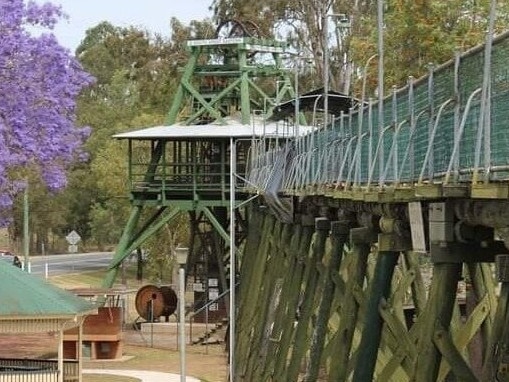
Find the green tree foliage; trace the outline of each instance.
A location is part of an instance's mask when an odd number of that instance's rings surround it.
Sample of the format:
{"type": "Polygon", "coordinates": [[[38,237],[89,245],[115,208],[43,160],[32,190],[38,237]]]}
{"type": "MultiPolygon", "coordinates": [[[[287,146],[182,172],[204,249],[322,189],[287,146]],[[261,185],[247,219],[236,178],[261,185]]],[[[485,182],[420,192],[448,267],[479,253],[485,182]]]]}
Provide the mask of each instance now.
{"type": "MultiPolygon", "coordinates": [[[[37,176],[32,181],[30,196],[31,213],[30,217],[33,240],[32,253],[36,250],[36,241],[52,241],[51,237],[64,236],[72,229],[77,230],[85,241],[101,245],[116,244],[124,225],[129,208],[127,180],[127,152],[125,143],[113,140],[112,135],[119,132],[163,124],[180,76],[179,71],[187,61],[186,40],[193,38],[209,38],[214,36],[215,28],[209,20],[194,21],[187,25],[174,18],[170,21],[171,37],[167,39],[135,27],[118,27],[108,22],[103,22],[88,30],[75,55],[83,67],[97,79],[94,85],[83,91],[78,101],[77,124],[91,126],[92,132],[85,147],[89,155],[88,162],[71,167],[67,189],[59,194],[50,194],[44,186],[39,186],[37,176]]],[[[16,200],[16,221],[11,230],[12,237],[19,238],[22,225],[22,211],[21,198],[16,200]]],[[[47,247],[50,251],[59,249],[47,247]]]]}
{"type": "Polygon", "coordinates": [[[91,158],[89,165],[89,171],[97,190],[97,197],[89,201],[87,215],[89,231],[98,245],[116,244],[126,221],[129,208],[127,176],[127,148],[125,142],[113,140],[112,135],[119,132],[163,124],[180,76],[179,71],[185,64],[188,56],[185,46],[188,39],[212,37],[214,29],[209,21],[193,21],[188,27],[174,18],[171,22],[171,38],[166,39],[132,27],[116,27],[108,23],[104,22],[89,30],[76,52],[84,67],[97,76],[98,80],[91,91],[84,93],[80,101],[79,116],[81,122],[93,127],[93,133],[87,145],[91,158]]]}
{"type": "Polygon", "coordinates": [[[92,204],[89,214],[90,222],[90,231],[91,237],[99,250],[105,250],[112,247],[113,244],[117,243],[122,231],[123,225],[127,219],[127,210],[121,205],[119,210],[119,203],[113,199],[109,199],[103,203],[96,203],[92,204]],[[112,213],[112,211],[117,211],[117,213],[112,213]]]}
{"type": "MultiPolygon", "coordinates": [[[[43,247],[45,251],[54,253],[66,250],[67,246],[64,237],[72,230],[76,230],[84,240],[83,244],[87,245],[87,240],[90,236],[89,222],[88,218],[90,205],[100,198],[94,175],[90,173],[87,163],[79,163],[74,165],[68,175],[68,181],[66,189],[62,191],[49,190],[42,181],[39,174],[35,171],[25,170],[24,177],[28,179],[30,250],[31,254],[42,253],[43,247]]],[[[18,195],[14,205],[14,219],[9,231],[11,240],[15,243],[13,249],[20,251],[23,228],[23,195],[18,195]]]]}
{"type": "MultiPolygon", "coordinates": [[[[330,81],[333,89],[348,92],[351,72],[352,72],[348,58],[350,46],[349,41],[355,24],[351,24],[350,20],[371,6],[372,1],[324,0],[311,1],[305,0],[264,0],[256,3],[246,0],[214,0],[213,5],[214,17],[217,22],[228,19],[248,20],[257,24],[262,36],[275,37],[289,42],[294,51],[302,57],[312,58],[314,71],[302,76],[301,83],[317,87],[323,83],[325,41],[329,44],[329,69],[330,81]],[[327,29],[323,28],[327,19],[327,29]]],[[[306,63],[299,65],[307,67],[311,65],[306,63]]]]}
{"type": "Polygon", "coordinates": [[[90,230],[88,225],[90,205],[101,197],[99,191],[96,186],[96,178],[90,173],[88,163],[81,166],[76,167],[70,172],[70,176],[69,184],[65,191],[56,196],[59,208],[64,219],[64,221],[53,227],[55,233],[62,237],[66,235],[72,230],[76,230],[85,242],[90,238],[90,230]]]}
{"type": "MultiPolygon", "coordinates": [[[[24,176],[28,180],[29,186],[28,190],[30,219],[29,220],[30,243],[31,253],[41,253],[44,245],[45,252],[46,250],[54,251],[58,243],[55,243],[50,227],[58,227],[65,224],[66,212],[59,203],[59,199],[54,192],[49,191],[38,175],[36,171],[25,171],[24,176]]],[[[14,217],[13,222],[9,227],[9,231],[10,237],[13,243],[13,250],[21,253],[22,245],[21,241],[23,236],[23,194],[17,196],[14,204],[13,215],[14,217]]],[[[68,178],[69,183],[72,183],[72,179],[68,178]]]]}
{"type": "MultiPolygon", "coordinates": [[[[58,195],[51,194],[34,179],[30,194],[32,229],[37,235],[33,242],[51,241],[49,227],[57,234],[64,235],[74,228],[86,239],[93,236],[100,245],[114,244],[121,232],[129,205],[127,195],[126,149],[123,142],[114,141],[111,137],[114,133],[163,123],[180,77],[180,70],[187,62],[186,40],[194,38],[214,38],[217,29],[210,20],[194,21],[187,25],[174,18],[170,20],[171,37],[166,39],[135,27],[118,27],[104,21],[89,30],[75,53],[78,60],[98,81],[79,98],[77,124],[92,126],[92,135],[85,146],[90,156],[89,162],[75,166],[70,172],[68,190],[58,195]]],[[[296,52],[305,57],[312,58],[313,64],[302,61],[301,92],[322,85],[324,42],[328,42],[330,53],[331,88],[359,95],[363,77],[367,78],[368,94],[373,95],[377,86],[377,60],[372,60],[364,74],[365,63],[377,52],[377,0],[261,0],[256,2],[245,0],[213,0],[211,8],[216,25],[224,20],[235,19],[254,22],[260,36],[288,40],[296,52]],[[349,21],[345,26],[337,16],[328,16],[329,35],[324,39],[324,18],[326,14],[345,14],[349,21]]],[[[483,41],[487,27],[490,0],[418,0],[385,0],[384,5],[385,73],[386,89],[392,84],[403,85],[410,75],[417,77],[426,72],[428,63],[439,64],[451,58],[456,50],[464,50],[483,41]]],[[[497,27],[499,32],[508,26],[509,2],[498,2],[497,27]]],[[[14,232],[19,232],[22,213],[18,200],[14,232]]],[[[156,238],[153,252],[173,244],[160,242],[165,238],[156,238]]]]}
{"type": "MultiPolygon", "coordinates": [[[[364,70],[369,58],[377,53],[377,0],[371,0],[262,0],[256,3],[246,0],[214,0],[212,8],[215,20],[233,19],[250,20],[258,24],[264,34],[287,40],[302,56],[313,57],[314,63],[313,78],[323,78],[323,61],[324,42],[328,41],[330,52],[330,80],[332,88],[360,97],[364,70]],[[328,15],[328,37],[324,38],[324,14],[328,15]],[[341,14],[346,15],[349,23],[342,22],[341,14]]],[[[393,85],[404,86],[409,76],[418,77],[425,74],[429,63],[439,64],[452,58],[455,51],[462,51],[483,41],[487,28],[490,0],[421,0],[417,1],[403,0],[385,0],[384,4],[385,76],[386,87],[393,85]]],[[[508,25],[509,2],[497,2],[497,31],[506,30],[508,25]]],[[[373,95],[377,85],[377,61],[372,59],[367,72],[368,94],[373,95]]],[[[301,84],[307,83],[303,77],[301,84]]]]}
{"type": "Polygon", "coordinates": [[[149,255],[147,256],[145,264],[146,268],[146,272],[150,280],[159,283],[170,283],[172,280],[172,274],[175,264],[175,260],[173,252],[179,243],[187,243],[189,240],[188,236],[189,228],[189,220],[187,214],[180,214],[169,224],[150,238],[144,247],[149,255]]]}
{"type": "MultiPolygon", "coordinates": [[[[419,77],[427,73],[429,64],[438,65],[452,58],[455,51],[461,52],[484,41],[485,35],[488,28],[488,21],[490,0],[471,1],[457,0],[446,1],[433,0],[407,1],[403,0],[391,0],[385,2],[384,17],[384,55],[385,83],[386,87],[392,85],[403,86],[409,76],[419,77]]],[[[352,35],[352,58],[361,67],[369,57],[377,52],[377,18],[376,9],[372,8],[369,13],[362,15],[362,24],[361,33],[352,35]]],[[[498,2],[497,9],[498,17],[496,27],[498,31],[505,30],[508,25],[509,4],[505,2],[498,2]]],[[[368,88],[372,94],[377,85],[377,65],[370,65],[368,75],[368,88]]],[[[355,89],[360,90],[360,78],[355,89]]]]}

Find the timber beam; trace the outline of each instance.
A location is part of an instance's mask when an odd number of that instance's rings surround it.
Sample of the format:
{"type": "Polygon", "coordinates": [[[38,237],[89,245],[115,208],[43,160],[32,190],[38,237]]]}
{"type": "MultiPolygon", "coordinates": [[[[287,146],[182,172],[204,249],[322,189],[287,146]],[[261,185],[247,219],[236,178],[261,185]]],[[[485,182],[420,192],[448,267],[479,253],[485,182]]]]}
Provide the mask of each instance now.
{"type": "Polygon", "coordinates": [[[319,281],[319,273],[317,265],[321,262],[325,252],[325,244],[330,231],[331,224],[328,218],[318,217],[315,221],[316,236],[312,248],[311,254],[307,260],[302,303],[300,307],[300,315],[297,323],[290,361],[288,367],[287,381],[295,381],[298,379],[299,369],[303,358],[309,343],[309,328],[314,309],[316,293],[319,281]]]}
{"type": "Polygon", "coordinates": [[[313,382],[317,380],[327,332],[327,324],[329,319],[333,301],[335,286],[333,278],[333,272],[340,268],[341,263],[344,251],[344,247],[348,239],[352,221],[349,219],[341,221],[334,221],[330,223],[331,233],[331,253],[328,265],[325,269],[325,273],[322,283],[322,288],[321,299],[314,327],[310,350],[310,358],[304,379],[305,382],[313,382]]]}

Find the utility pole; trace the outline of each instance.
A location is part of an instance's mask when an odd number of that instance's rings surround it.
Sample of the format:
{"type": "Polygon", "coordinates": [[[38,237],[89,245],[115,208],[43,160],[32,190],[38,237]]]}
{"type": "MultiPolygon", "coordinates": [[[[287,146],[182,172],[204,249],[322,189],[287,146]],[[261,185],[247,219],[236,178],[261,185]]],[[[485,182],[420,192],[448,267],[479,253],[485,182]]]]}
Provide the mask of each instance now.
{"type": "Polygon", "coordinates": [[[323,57],[324,61],[323,66],[323,79],[324,85],[323,89],[324,97],[323,103],[324,107],[324,123],[323,128],[326,128],[328,123],[328,104],[329,82],[329,51],[328,24],[328,9],[327,4],[328,3],[324,2],[323,17],[323,27],[322,25],[323,33],[323,57]]]}
{"type": "Polygon", "coordinates": [[[24,191],[23,204],[23,243],[24,265],[24,270],[30,273],[29,252],[29,213],[28,190],[28,180],[24,191]]]}

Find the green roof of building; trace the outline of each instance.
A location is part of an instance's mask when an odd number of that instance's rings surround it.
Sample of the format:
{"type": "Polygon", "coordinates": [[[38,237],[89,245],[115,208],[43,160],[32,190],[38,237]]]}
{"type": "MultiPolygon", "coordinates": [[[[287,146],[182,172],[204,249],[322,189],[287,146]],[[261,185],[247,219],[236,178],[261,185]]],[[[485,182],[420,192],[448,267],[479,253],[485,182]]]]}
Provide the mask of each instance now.
{"type": "Polygon", "coordinates": [[[47,282],[43,279],[37,276],[29,274],[6,261],[0,261],[0,320],[8,320],[14,318],[20,319],[49,318],[60,318],[86,314],[94,312],[96,308],[94,304],[67,291],[59,288],[47,282]]]}

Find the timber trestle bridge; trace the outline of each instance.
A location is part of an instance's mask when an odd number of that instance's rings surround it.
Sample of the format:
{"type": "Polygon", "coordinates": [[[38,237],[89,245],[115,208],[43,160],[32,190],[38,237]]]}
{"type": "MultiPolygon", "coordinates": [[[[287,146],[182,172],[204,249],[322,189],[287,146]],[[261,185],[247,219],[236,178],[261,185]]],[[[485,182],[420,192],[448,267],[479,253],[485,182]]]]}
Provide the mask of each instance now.
{"type": "MultiPolygon", "coordinates": [[[[292,121],[269,122],[285,101],[295,106],[295,95],[282,59],[285,46],[259,38],[253,26],[235,22],[226,38],[189,41],[191,56],[169,116],[168,125],[116,135],[129,142],[129,180],[133,210],[119,245],[107,283],[113,282],[120,261],[181,212],[187,213],[191,221],[187,274],[195,284],[216,277],[222,293],[237,282],[224,306],[233,327],[230,366],[233,381],[479,381],[509,381],[509,33],[497,37],[489,47],[479,46],[430,71],[427,76],[414,80],[379,101],[329,98],[330,110],[341,103],[341,112],[307,124],[303,118],[316,113],[297,108],[292,121]],[[266,96],[256,80],[276,77],[277,98],[266,96]],[[266,67],[251,64],[260,53],[273,59],[266,67]],[[216,54],[216,60],[204,66],[199,56],[216,54]]],[[[317,95],[313,104],[318,106],[328,95],[317,95]]]]}

